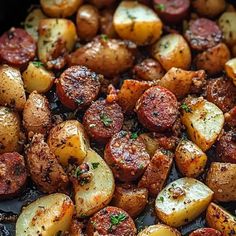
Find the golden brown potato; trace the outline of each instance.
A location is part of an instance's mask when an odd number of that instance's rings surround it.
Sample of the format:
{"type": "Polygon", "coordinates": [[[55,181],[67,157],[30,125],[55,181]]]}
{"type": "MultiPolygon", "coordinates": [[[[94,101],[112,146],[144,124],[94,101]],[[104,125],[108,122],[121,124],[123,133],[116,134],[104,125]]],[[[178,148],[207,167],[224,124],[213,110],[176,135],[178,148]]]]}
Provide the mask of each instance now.
{"type": "Polygon", "coordinates": [[[152,56],[159,61],[165,70],[167,71],[173,67],[175,67],[183,69],[187,69],[190,67],[191,61],[191,52],[189,47],[186,41],[181,34],[172,33],[162,37],[158,42],[153,45],[152,50],[152,56]]]}
{"type": "Polygon", "coordinates": [[[115,206],[124,210],[133,218],[137,217],[143,210],[146,205],[148,201],[148,192],[146,188],[140,188],[130,185],[126,184],[128,185],[120,185],[116,186],[111,205],[115,206]]]}
{"type": "Polygon", "coordinates": [[[1,79],[0,88],[0,105],[13,107],[14,108],[18,110],[23,110],[26,100],[25,90],[24,89],[20,71],[18,69],[11,67],[7,65],[1,65],[0,68],[0,81],[1,79]]]}
{"type": "Polygon", "coordinates": [[[108,38],[117,38],[117,34],[114,28],[113,23],[113,17],[114,11],[111,9],[105,9],[100,12],[100,32],[103,34],[108,36],[108,38]]]}
{"type": "Polygon", "coordinates": [[[235,86],[236,86],[236,58],[233,58],[226,62],[225,66],[225,70],[228,77],[231,78],[235,86]]]}
{"type": "Polygon", "coordinates": [[[37,133],[46,134],[49,130],[51,126],[51,113],[49,108],[49,104],[47,98],[41,95],[36,92],[34,92],[29,95],[28,101],[27,99],[23,112],[23,124],[29,135],[29,132],[37,133]]]}
{"type": "Polygon", "coordinates": [[[197,68],[198,69],[202,69],[206,71],[209,75],[213,75],[218,73],[222,71],[224,68],[225,63],[230,59],[230,52],[228,48],[224,43],[220,43],[220,44],[208,49],[205,51],[201,53],[200,53],[195,57],[194,62],[197,68]]]}
{"type": "Polygon", "coordinates": [[[120,40],[114,39],[109,39],[103,35],[99,36],[101,37],[96,37],[95,39],[84,46],[78,49],[69,56],[68,60],[70,65],[83,65],[98,73],[110,78],[132,67],[134,59],[133,50],[137,48],[133,43],[129,42],[125,42],[120,40]]]}
{"type": "Polygon", "coordinates": [[[206,183],[210,189],[211,188],[214,192],[214,198],[215,200],[224,202],[235,201],[236,199],[236,164],[226,163],[213,162],[211,165],[207,175],[206,182],[206,183]]]}
{"type": "Polygon", "coordinates": [[[115,2],[117,0],[89,0],[89,2],[93,5],[94,5],[98,8],[108,7],[112,6],[115,2]]]}
{"type": "Polygon", "coordinates": [[[142,141],[145,145],[146,146],[146,150],[148,153],[151,158],[154,154],[155,154],[156,150],[160,147],[158,141],[154,138],[156,137],[153,137],[151,133],[144,133],[139,136],[142,141]]]}
{"type": "Polygon", "coordinates": [[[99,27],[99,13],[97,9],[93,6],[88,4],[84,5],[82,5],[78,10],[76,18],[77,32],[80,39],[89,41],[95,37],[98,31],[99,27]]]}

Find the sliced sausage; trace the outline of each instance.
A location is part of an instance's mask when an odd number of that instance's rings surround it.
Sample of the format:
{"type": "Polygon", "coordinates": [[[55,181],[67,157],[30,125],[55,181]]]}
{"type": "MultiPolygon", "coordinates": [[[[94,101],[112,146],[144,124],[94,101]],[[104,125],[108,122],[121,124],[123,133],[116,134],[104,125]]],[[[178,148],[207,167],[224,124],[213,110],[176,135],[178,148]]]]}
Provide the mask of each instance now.
{"type": "Polygon", "coordinates": [[[98,100],[91,105],[85,113],[84,115],[83,122],[85,128],[87,132],[94,140],[102,142],[106,142],[110,138],[116,133],[117,133],[121,130],[123,123],[123,119],[124,119],[121,107],[115,102],[110,103],[105,100],[98,100]]]}
{"type": "Polygon", "coordinates": [[[191,233],[189,236],[220,236],[223,234],[217,230],[216,230],[212,228],[201,228],[203,229],[198,229],[191,233]]]}
{"type": "Polygon", "coordinates": [[[61,75],[59,79],[57,80],[56,85],[57,94],[62,104],[67,107],[71,109],[81,109],[90,105],[92,101],[96,99],[100,89],[100,80],[102,76],[93,72],[89,69],[83,66],[72,66],[64,71],[61,75]]]}
{"type": "Polygon", "coordinates": [[[211,102],[218,106],[223,112],[226,112],[233,108],[236,104],[236,88],[232,82],[232,81],[226,78],[220,77],[221,78],[212,79],[208,81],[207,88],[206,99],[211,102]]]}
{"type": "Polygon", "coordinates": [[[236,163],[236,130],[232,130],[232,131],[227,132],[222,135],[218,143],[217,144],[217,150],[216,148],[217,154],[223,161],[232,163],[236,163]]]}
{"type": "Polygon", "coordinates": [[[90,218],[87,228],[87,235],[90,236],[98,235],[115,236],[135,236],[137,231],[134,223],[132,219],[128,214],[128,213],[121,209],[119,208],[109,206],[105,208],[96,213],[94,216],[90,218]]]}
{"type": "Polygon", "coordinates": [[[27,175],[26,169],[23,156],[15,152],[11,153],[5,153],[1,155],[0,156],[0,199],[5,199],[17,195],[25,184],[26,183],[27,175]]]}
{"type": "Polygon", "coordinates": [[[36,44],[34,40],[25,30],[18,28],[11,28],[11,29],[3,34],[0,38],[0,60],[5,63],[9,64],[16,67],[20,67],[24,66],[31,60],[35,57],[36,49],[36,44]]]}
{"type": "Polygon", "coordinates": [[[120,131],[120,132],[114,135],[106,146],[104,154],[105,161],[106,161],[112,170],[115,177],[121,181],[131,181],[135,180],[143,174],[150,160],[149,154],[146,151],[144,143],[138,138],[132,138],[132,134],[124,131],[120,131]]]}
{"type": "Polygon", "coordinates": [[[178,113],[178,109],[177,100],[174,94],[168,90],[164,88],[159,86],[155,86],[145,91],[145,93],[141,96],[136,104],[136,110],[140,123],[145,127],[152,131],[164,131],[171,128],[177,118],[178,113]]]}
{"type": "Polygon", "coordinates": [[[182,21],[188,14],[190,5],[190,1],[188,0],[154,0],[154,8],[162,19],[168,23],[176,23],[182,21]]]}
{"type": "Polygon", "coordinates": [[[61,192],[66,192],[69,181],[68,177],[59,163],[55,156],[50,150],[48,144],[44,140],[44,136],[41,134],[35,134],[32,139],[31,143],[26,152],[27,158],[27,163],[31,178],[36,184],[40,190],[46,193],[61,192]]]}
{"type": "Polygon", "coordinates": [[[193,49],[200,51],[202,51],[212,47],[215,46],[222,41],[222,33],[220,29],[217,24],[213,21],[205,18],[199,18],[197,19],[189,22],[189,29],[185,32],[185,36],[191,47],[193,49]]]}

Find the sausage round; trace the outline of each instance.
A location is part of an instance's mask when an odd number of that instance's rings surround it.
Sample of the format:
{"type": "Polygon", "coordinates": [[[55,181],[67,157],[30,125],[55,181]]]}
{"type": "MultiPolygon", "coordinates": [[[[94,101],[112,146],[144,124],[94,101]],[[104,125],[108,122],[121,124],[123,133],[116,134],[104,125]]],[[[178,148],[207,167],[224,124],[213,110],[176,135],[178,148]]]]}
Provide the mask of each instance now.
{"type": "Polygon", "coordinates": [[[220,29],[217,24],[213,21],[205,18],[199,18],[197,19],[189,22],[189,28],[185,33],[185,37],[189,43],[192,49],[199,50],[197,51],[202,51],[215,46],[222,41],[222,33],[220,29]]]}
{"type": "Polygon", "coordinates": [[[117,236],[135,236],[137,231],[134,223],[132,219],[128,214],[128,213],[121,209],[119,208],[109,206],[105,208],[96,213],[93,217],[90,218],[87,228],[87,235],[90,236],[96,235],[117,236]]]}
{"type": "Polygon", "coordinates": [[[191,233],[189,236],[220,236],[222,235],[220,231],[219,233],[219,231],[212,228],[201,228],[203,229],[198,229],[191,233]]]}
{"type": "Polygon", "coordinates": [[[175,23],[179,22],[185,18],[188,14],[189,9],[190,5],[190,1],[188,0],[154,0],[154,8],[157,12],[160,17],[165,21],[169,23],[175,23]]]}
{"type": "Polygon", "coordinates": [[[120,132],[114,135],[106,146],[104,154],[105,161],[106,161],[112,170],[115,177],[121,181],[134,181],[143,174],[146,168],[150,161],[150,157],[145,148],[145,146],[141,139],[132,137],[132,134],[124,131],[120,131],[120,132]]]}
{"type": "Polygon", "coordinates": [[[92,101],[96,99],[100,89],[100,80],[102,76],[93,72],[85,66],[72,66],[64,71],[56,83],[56,88],[58,96],[62,104],[67,107],[71,109],[77,109],[75,108],[82,109],[90,105],[92,101]]]}
{"type": "Polygon", "coordinates": [[[36,49],[36,44],[34,40],[25,30],[18,28],[11,28],[11,29],[3,34],[0,38],[0,58],[3,62],[11,65],[17,67],[22,67],[24,66],[31,60],[35,57],[36,49]]]}
{"type": "Polygon", "coordinates": [[[226,161],[224,162],[236,163],[236,131],[234,130],[227,132],[222,135],[217,144],[217,150],[216,148],[217,154],[221,160],[226,161]]]}
{"type": "Polygon", "coordinates": [[[223,112],[226,112],[233,108],[236,104],[236,88],[232,82],[232,81],[226,78],[221,77],[219,78],[218,78],[210,80],[209,81],[207,85],[206,95],[206,99],[211,102],[218,106],[223,112]]]}
{"type": "Polygon", "coordinates": [[[145,93],[141,96],[136,104],[136,110],[140,123],[145,127],[152,131],[161,132],[171,128],[177,118],[178,112],[178,107],[177,100],[174,94],[168,90],[164,88],[159,86],[155,86],[145,91],[145,93]]]}
{"type": "Polygon", "coordinates": [[[98,100],[91,105],[85,113],[84,116],[83,120],[83,124],[87,132],[91,137],[97,141],[104,142],[108,141],[108,139],[112,137],[115,133],[117,133],[121,130],[123,123],[123,119],[124,119],[121,107],[115,102],[110,103],[105,100],[98,100]]]}
{"type": "Polygon", "coordinates": [[[1,155],[0,156],[0,199],[5,199],[17,195],[25,184],[26,183],[27,175],[26,169],[23,156],[15,152],[11,153],[5,153],[1,155]]]}

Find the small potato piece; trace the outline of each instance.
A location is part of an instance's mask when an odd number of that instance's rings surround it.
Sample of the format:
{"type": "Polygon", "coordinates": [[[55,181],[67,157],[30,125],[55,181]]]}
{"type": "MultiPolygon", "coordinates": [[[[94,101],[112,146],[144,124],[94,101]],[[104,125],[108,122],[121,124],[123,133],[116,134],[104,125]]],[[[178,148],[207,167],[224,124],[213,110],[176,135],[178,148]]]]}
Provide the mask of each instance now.
{"type": "Polygon", "coordinates": [[[39,26],[39,33],[38,46],[37,44],[38,50],[38,56],[41,62],[49,68],[60,69],[66,64],[65,55],[72,50],[75,44],[77,37],[76,28],[73,22],[69,20],[65,19],[41,19],[39,26]]]}
{"type": "Polygon", "coordinates": [[[225,70],[228,77],[231,78],[235,86],[236,86],[236,58],[233,58],[226,62],[225,66],[225,70]]]}
{"type": "Polygon", "coordinates": [[[32,93],[30,92],[36,91],[39,93],[45,93],[48,91],[49,91],[53,84],[54,78],[54,73],[46,70],[43,66],[41,62],[30,62],[27,68],[23,73],[22,75],[24,83],[24,86],[27,92],[32,93]]]}
{"type": "Polygon", "coordinates": [[[228,163],[226,163],[212,162],[209,170],[207,175],[206,182],[207,186],[213,190],[214,192],[214,199],[217,201],[227,202],[236,200],[236,193],[235,188],[236,190],[236,164],[228,163]]]}
{"type": "Polygon", "coordinates": [[[224,68],[225,64],[230,58],[230,52],[228,48],[224,43],[221,43],[197,55],[194,60],[194,64],[196,65],[197,69],[202,69],[206,71],[209,75],[213,75],[221,72],[224,68]]]}
{"type": "Polygon", "coordinates": [[[95,37],[98,31],[99,27],[99,13],[97,9],[94,6],[87,4],[86,5],[82,5],[78,10],[76,18],[76,21],[78,36],[83,40],[89,41],[95,37]]]}
{"type": "Polygon", "coordinates": [[[61,123],[52,128],[50,131],[48,139],[48,144],[53,153],[56,155],[62,165],[65,166],[71,161],[80,164],[82,163],[87,153],[89,146],[89,141],[85,132],[84,128],[82,124],[76,120],[69,120],[61,123]]]}
{"type": "Polygon", "coordinates": [[[89,216],[93,214],[107,205],[111,200],[114,192],[115,186],[114,178],[112,173],[110,169],[103,159],[94,151],[91,149],[89,149],[85,158],[84,163],[88,164],[91,172],[92,178],[90,182],[81,186],[78,182],[74,182],[73,187],[74,185],[75,200],[77,216],[82,218],[85,216],[89,216]]]}
{"type": "Polygon", "coordinates": [[[32,235],[51,236],[55,236],[59,231],[63,232],[69,229],[72,218],[74,207],[72,200],[67,195],[60,193],[56,193],[46,196],[42,197],[33,202],[24,208],[17,220],[16,225],[16,236],[27,236],[32,235]]]}
{"type": "Polygon", "coordinates": [[[113,198],[111,203],[112,205],[122,209],[125,211],[133,218],[137,217],[143,210],[146,205],[148,201],[148,192],[146,188],[139,188],[134,186],[126,185],[119,185],[121,186],[116,186],[113,198]]]}
{"type": "Polygon", "coordinates": [[[8,108],[4,107],[0,107],[0,154],[8,152],[20,151],[20,146],[21,148],[20,141],[20,128],[21,122],[18,114],[17,113],[12,111],[8,108]]]}
{"type": "Polygon", "coordinates": [[[40,0],[40,3],[43,10],[48,16],[58,18],[65,18],[74,14],[78,8],[83,2],[83,0],[40,0]]]}
{"type": "Polygon", "coordinates": [[[28,133],[30,132],[37,133],[46,134],[49,129],[50,129],[51,125],[51,113],[49,107],[49,103],[46,97],[45,97],[41,95],[36,92],[34,92],[29,95],[28,101],[27,99],[23,112],[23,124],[28,133]]]}
{"type": "Polygon", "coordinates": [[[203,70],[195,71],[188,71],[178,68],[172,67],[161,79],[159,83],[159,85],[166,88],[175,94],[177,98],[182,98],[184,97],[191,92],[200,92],[202,88],[206,81],[205,79],[206,75],[204,71],[203,70]]]}
{"type": "Polygon", "coordinates": [[[173,67],[175,67],[183,69],[187,69],[190,67],[191,61],[191,52],[189,47],[186,41],[180,34],[172,33],[162,37],[158,42],[153,45],[152,52],[152,56],[160,62],[163,68],[167,71],[173,67]]]}
{"type": "Polygon", "coordinates": [[[153,135],[149,133],[144,133],[139,136],[145,145],[146,146],[146,150],[151,158],[152,158],[156,151],[159,147],[159,143],[158,142],[155,138],[155,137],[151,136],[153,135]]]}
{"type": "Polygon", "coordinates": [[[187,140],[183,139],[179,144],[176,149],[175,154],[175,160],[178,167],[178,168],[183,175],[187,177],[194,177],[192,178],[199,176],[204,170],[207,161],[207,157],[205,153],[195,144],[189,140],[187,140]]]}
{"type": "Polygon", "coordinates": [[[129,112],[133,111],[134,108],[136,103],[141,95],[149,88],[154,84],[144,81],[130,80],[124,80],[124,81],[118,94],[118,102],[119,104],[122,108],[124,112],[129,112]]]}
{"type": "Polygon", "coordinates": [[[211,201],[213,196],[213,192],[205,185],[201,182],[195,179],[186,177],[184,178],[180,178],[166,186],[158,195],[156,199],[155,206],[156,212],[159,219],[168,225],[174,227],[179,227],[188,223],[193,220],[203,212],[211,201]]]}
{"type": "Polygon", "coordinates": [[[224,12],[219,19],[219,26],[223,33],[224,42],[229,46],[234,46],[236,43],[236,26],[235,28],[236,22],[236,12],[224,12]]]}
{"type": "Polygon", "coordinates": [[[38,39],[38,33],[39,23],[41,19],[43,19],[47,18],[39,8],[35,8],[37,9],[32,10],[28,15],[25,20],[24,25],[25,30],[33,37],[36,42],[38,39]]]}
{"type": "Polygon", "coordinates": [[[220,231],[222,234],[222,236],[228,236],[232,234],[232,232],[236,232],[236,227],[235,216],[232,215],[224,209],[214,203],[210,203],[210,204],[207,209],[206,214],[206,219],[209,226],[215,229],[220,231]]]}
{"type": "Polygon", "coordinates": [[[115,29],[119,36],[123,39],[131,40],[138,45],[148,45],[153,43],[159,38],[162,33],[162,23],[157,14],[150,8],[146,6],[135,1],[122,1],[116,10],[113,19],[113,24],[115,29]]]}
{"type": "Polygon", "coordinates": [[[24,107],[26,100],[25,90],[24,89],[20,71],[18,69],[11,67],[7,65],[1,65],[0,68],[0,82],[1,80],[0,87],[0,105],[6,106],[4,105],[6,105],[14,108],[21,111],[24,107]]]}
{"type": "Polygon", "coordinates": [[[159,224],[155,225],[152,225],[148,227],[140,232],[139,232],[138,236],[181,236],[180,232],[173,228],[163,224],[159,224]]]}
{"type": "Polygon", "coordinates": [[[201,97],[197,98],[191,98],[181,105],[182,110],[181,119],[182,123],[184,124],[187,129],[188,134],[193,142],[203,151],[208,150],[214,143],[221,132],[224,124],[224,117],[223,113],[217,106],[210,102],[209,102],[201,97]]]}
{"type": "Polygon", "coordinates": [[[211,18],[216,16],[223,12],[226,6],[225,0],[194,0],[193,2],[192,0],[192,5],[195,10],[201,15],[211,18]]]}

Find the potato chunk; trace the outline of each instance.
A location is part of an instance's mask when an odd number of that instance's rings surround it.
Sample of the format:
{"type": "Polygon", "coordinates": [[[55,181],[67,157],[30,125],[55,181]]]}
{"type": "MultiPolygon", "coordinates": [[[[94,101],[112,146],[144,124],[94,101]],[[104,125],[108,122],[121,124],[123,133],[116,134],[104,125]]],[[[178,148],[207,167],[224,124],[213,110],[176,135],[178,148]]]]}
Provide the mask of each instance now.
{"type": "Polygon", "coordinates": [[[231,78],[235,86],[236,86],[236,58],[233,58],[226,62],[225,66],[225,70],[228,77],[231,78]]]}

